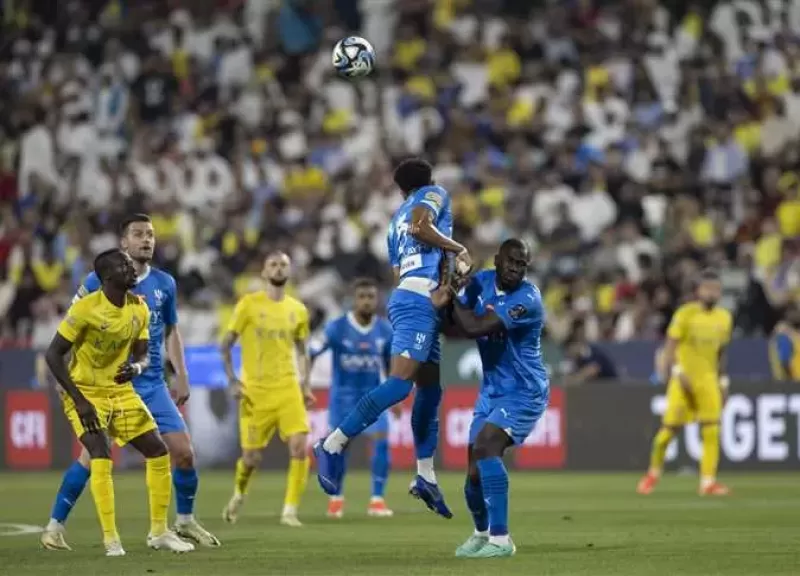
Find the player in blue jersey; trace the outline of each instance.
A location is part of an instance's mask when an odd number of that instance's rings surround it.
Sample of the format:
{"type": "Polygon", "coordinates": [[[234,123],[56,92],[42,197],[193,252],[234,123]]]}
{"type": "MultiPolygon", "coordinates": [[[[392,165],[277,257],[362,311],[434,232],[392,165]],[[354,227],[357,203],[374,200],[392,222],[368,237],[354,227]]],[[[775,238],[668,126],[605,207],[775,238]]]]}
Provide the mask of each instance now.
{"type": "Polygon", "coordinates": [[[423,501],[429,509],[446,518],[452,517],[437,484],[433,463],[438,437],[438,409],[442,394],[439,375],[439,313],[430,296],[440,285],[448,260],[447,254],[455,255],[455,264],[461,270],[471,269],[471,260],[466,249],[451,238],[453,224],[450,198],[446,190],[432,182],[432,167],[423,160],[413,158],[401,162],[394,172],[394,180],[406,198],[393,217],[388,236],[388,248],[396,283],[388,304],[388,312],[393,331],[390,368],[387,380],[361,398],[355,408],[346,415],[338,427],[314,447],[318,468],[318,479],[323,491],[330,495],[339,494],[344,470],[344,451],[349,441],[375,422],[387,409],[405,399],[416,382],[417,389],[412,410],[412,426],[417,463],[417,475],[410,487],[410,493],[423,501]]]}
{"type": "Polygon", "coordinates": [[[512,445],[520,445],[529,435],[547,407],[549,396],[549,382],[541,351],[541,335],[545,320],[545,314],[539,290],[524,278],[530,260],[528,249],[519,239],[509,239],[502,244],[495,258],[495,270],[481,271],[459,292],[452,308],[452,322],[465,336],[476,339],[483,366],[483,380],[469,433],[468,459],[469,465],[464,491],[467,505],[473,516],[475,531],[456,551],[456,556],[478,558],[512,556],[516,549],[509,536],[508,521],[508,475],[502,460],[505,450],[512,445]]]}
{"type": "MultiPolygon", "coordinates": [[[[220,546],[219,540],[200,525],[194,517],[193,511],[198,482],[191,442],[184,420],[178,409],[189,397],[189,387],[181,336],[177,326],[176,283],[172,275],[150,266],[155,246],[154,229],[150,218],[143,214],[134,214],[122,221],[120,228],[120,246],[132,259],[138,275],[137,283],[132,292],[144,298],[150,311],[149,367],[133,380],[134,387],[154,417],[160,433],[168,447],[174,468],[172,476],[177,505],[177,517],[175,532],[180,536],[206,546],[220,546]],[[173,400],[165,380],[162,346],[165,342],[168,357],[175,371],[175,380],[172,388],[173,400]]],[[[64,523],[89,480],[89,456],[84,448],[79,458],[66,472],[52,509],[51,519],[41,537],[41,543],[47,550],[70,550],[64,538],[64,523]]],[[[75,295],[76,300],[99,289],[100,282],[96,274],[91,273],[75,295]]]]}
{"type": "MultiPolygon", "coordinates": [[[[339,426],[345,415],[352,411],[363,396],[381,383],[382,371],[389,368],[392,331],[390,322],[376,316],[378,289],[376,282],[368,277],[354,281],[354,301],[353,310],[331,321],[325,328],[322,342],[312,348],[310,354],[312,362],[326,350],[331,350],[333,373],[329,396],[329,430],[334,430],[339,426]]],[[[388,517],[394,515],[383,499],[390,466],[388,437],[389,413],[383,412],[377,421],[364,431],[372,440],[372,495],[367,511],[370,517],[388,517]]],[[[329,499],[327,515],[333,518],[342,518],[344,511],[344,501],[340,482],[340,492],[329,499]]]]}

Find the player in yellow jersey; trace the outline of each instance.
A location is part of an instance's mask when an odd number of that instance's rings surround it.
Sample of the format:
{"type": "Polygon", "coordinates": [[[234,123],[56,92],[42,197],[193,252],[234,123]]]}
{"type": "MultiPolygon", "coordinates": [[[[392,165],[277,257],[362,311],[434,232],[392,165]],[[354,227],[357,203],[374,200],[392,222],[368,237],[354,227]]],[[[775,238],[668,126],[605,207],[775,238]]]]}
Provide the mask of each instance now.
{"type": "Polygon", "coordinates": [[[128,291],[136,284],[136,272],[131,258],[118,248],[101,253],[95,260],[94,269],[101,282],[101,289],[72,304],[46,352],[46,362],[61,387],[65,413],[77,436],[90,455],[90,486],[100,521],[107,556],[125,556],[116,525],[110,438],[122,445],[130,443],[145,457],[147,486],[149,496],[151,525],[147,541],[150,548],[186,552],[195,548],[167,529],[167,512],[171,497],[171,470],[167,448],[157,431],[154,420],[130,381],[147,367],[150,313],[145,302],[128,291]],[[72,357],[68,368],[66,358],[71,352],[72,357]]]}
{"type": "Polygon", "coordinates": [[[281,520],[282,524],[295,527],[302,526],[297,517],[299,503],[306,486],[309,467],[307,444],[309,425],[306,407],[315,401],[309,387],[309,361],[306,343],[309,332],[308,311],[301,302],[285,294],[285,285],[290,276],[291,266],[289,257],[281,252],[273,252],[266,258],[262,274],[267,285],[264,290],[244,296],[237,303],[221,347],[226,371],[233,394],[239,399],[240,439],[242,454],[236,465],[234,494],[223,512],[223,519],[232,523],[236,521],[255,469],[261,461],[262,452],[277,429],[282,440],[288,444],[290,460],[285,499],[281,520]],[[242,359],[241,378],[235,374],[231,356],[232,348],[237,339],[241,339],[242,359]]]}
{"type": "Polygon", "coordinates": [[[724,371],[726,363],[726,349],[731,337],[733,322],[731,313],[717,305],[721,294],[721,282],[716,271],[707,270],[701,274],[697,288],[697,300],[684,304],[675,312],[668,329],[662,358],[661,375],[662,381],[668,381],[667,394],[667,407],[662,419],[662,424],[653,441],[650,468],[638,484],[637,491],[641,494],[651,494],[660,478],[667,448],[678,430],[690,422],[697,422],[701,428],[703,451],[701,460],[699,494],[704,495],[727,495],[730,490],[716,480],[720,448],[720,418],[729,383],[724,371]]]}

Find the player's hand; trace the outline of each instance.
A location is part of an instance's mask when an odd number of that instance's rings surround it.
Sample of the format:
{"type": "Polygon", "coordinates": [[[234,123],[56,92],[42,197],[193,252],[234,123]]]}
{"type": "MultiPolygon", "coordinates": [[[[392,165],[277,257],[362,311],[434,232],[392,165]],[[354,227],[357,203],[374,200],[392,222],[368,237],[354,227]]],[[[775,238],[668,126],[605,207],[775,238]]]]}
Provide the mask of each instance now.
{"type": "Polygon", "coordinates": [[[141,367],[137,364],[128,362],[124,362],[119,368],[114,378],[114,381],[119,384],[130,382],[133,378],[141,373],[141,367]]]}
{"type": "Polygon", "coordinates": [[[243,384],[237,379],[233,379],[229,381],[229,387],[232,397],[237,400],[241,400],[244,396],[243,391],[243,384]]]}
{"type": "Polygon", "coordinates": [[[401,402],[390,407],[390,411],[395,417],[399,419],[402,415],[403,411],[403,406],[401,402]]]}
{"type": "Polygon", "coordinates": [[[178,374],[176,373],[174,382],[170,390],[171,395],[177,406],[181,406],[186,403],[190,396],[190,389],[187,374],[178,374]]]}
{"type": "Polygon", "coordinates": [[[457,275],[462,277],[467,275],[471,272],[473,265],[472,259],[469,253],[466,248],[456,255],[455,262],[455,268],[457,275]]]}
{"type": "Polygon", "coordinates": [[[76,411],[81,422],[86,432],[91,433],[97,433],[101,431],[101,425],[96,411],[93,405],[84,397],[80,397],[74,400],[76,411]]]}
{"type": "Polygon", "coordinates": [[[316,398],[311,389],[309,388],[303,388],[303,394],[306,407],[312,407],[316,402],[316,398]]]}

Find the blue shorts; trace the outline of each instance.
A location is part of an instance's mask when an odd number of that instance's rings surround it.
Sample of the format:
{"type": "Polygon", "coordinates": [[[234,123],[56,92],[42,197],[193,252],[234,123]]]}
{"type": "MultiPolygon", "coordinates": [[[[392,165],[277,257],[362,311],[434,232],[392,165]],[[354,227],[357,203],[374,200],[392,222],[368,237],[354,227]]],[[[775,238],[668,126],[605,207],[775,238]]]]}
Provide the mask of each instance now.
{"type": "Polygon", "coordinates": [[[440,351],[439,334],[440,320],[438,311],[431,302],[430,298],[405,290],[396,289],[392,292],[388,304],[388,314],[393,330],[391,349],[391,356],[407,356],[421,363],[428,362],[436,364],[440,363],[440,351]]]}
{"type": "Polygon", "coordinates": [[[137,395],[138,393],[151,413],[161,434],[181,432],[185,432],[187,428],[184,419],[170,395],[169,390],[165,382],[154,382],[142,387],[136,389],[137,395]]]}
{"type": "MultiPolygon", "coordinates": [[[[339,427],[341,423],[350,412],[354,411],[361,396],[350,396],[342,397],[335,394],[331,394],[329,402],[328,415],[329,430],[332,431],[339,427]]],[[[373,435],[378,434],[388,435],[389,427],[389,416],[388,411],[384,411],[379,417],[377,421],[364,430],[363,434],[373,435]]]]}
{"type": "Polygon", "coordinates": [[[516,445],[522,444],[532,431],[547,407],[547,399],[534,399],[516,394],[511,394],[493,397],[481,393],[476,402],[469,432],[469,444],[473,444],[485,423],[490,423],[505,431],[516,445]]]}

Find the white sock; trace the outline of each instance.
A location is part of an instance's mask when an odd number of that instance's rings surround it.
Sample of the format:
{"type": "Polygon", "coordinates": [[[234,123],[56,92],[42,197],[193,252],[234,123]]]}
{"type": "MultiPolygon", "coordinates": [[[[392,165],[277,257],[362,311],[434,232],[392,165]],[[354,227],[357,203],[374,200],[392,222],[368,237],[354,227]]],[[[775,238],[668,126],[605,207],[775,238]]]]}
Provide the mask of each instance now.
{"type": "Polygon", "coordinates": [[[417,474],[427,481],[433,484],[437,484],[436,476],[434,470],[434,463],[433,458],[425,458],[417,460],[417,474]]]}
{"type": "Polygon", "coordinates": [[[46,527],[47,532],[48,531],[59,531],[63,530],[64,526],[59,522],[56,520],[51,518],[48,523],[46,527]]]}
{"type": "Polygon", "coordinates": [[[474,536],[480,537],[483,538],[488,538],[489,536],[489,532],[488,530],[482,531],[478,531],[477,528],[474,532],[474,536]]]}
{"type": "Polygon", "coordinates": [[[194,519],[194,518],[193,514],[177,514],[176,517],[176,523],[180,525],[187,524],[191,523],[194,519]]]}
{"type": "Polygon", "coordinates": [[[338,427],[326,438],[323,444],[323,449],[329,453],[338,454],[343,451],[349,439],[338,427]]]}
{"type": "Polygon", "coordinates": [[[297,510],[296,506],[286,505],[284,505],[282,513],[283,516],[296,516],[297,512],[297,510]]]}
{"type": "Polygon", "coordinates": [[[508,533],[504,535],[490,535],[489,539],[489,543],[501,546],[507,546],[510,542],[510,537],[508,533]]]}

